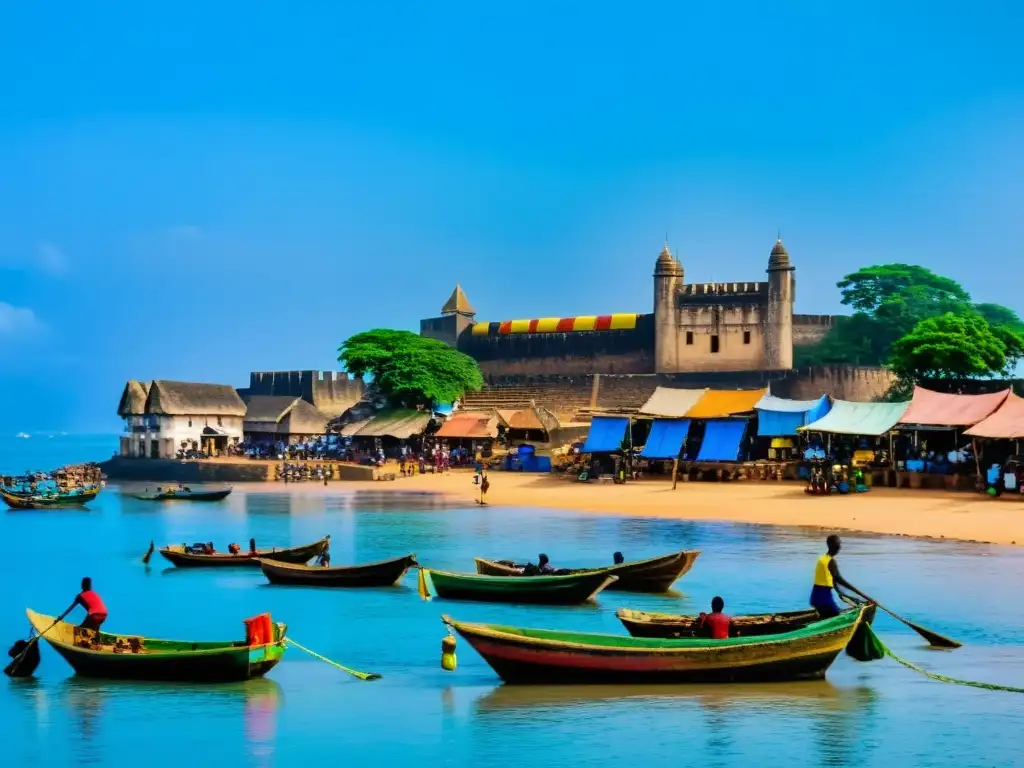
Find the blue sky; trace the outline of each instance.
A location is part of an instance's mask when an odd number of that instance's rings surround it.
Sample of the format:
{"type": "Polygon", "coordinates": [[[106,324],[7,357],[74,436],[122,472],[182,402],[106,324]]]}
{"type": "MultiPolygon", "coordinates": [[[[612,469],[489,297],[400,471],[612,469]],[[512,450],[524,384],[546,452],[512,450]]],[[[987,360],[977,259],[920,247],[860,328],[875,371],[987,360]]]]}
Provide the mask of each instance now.
{"type": "Polygon", "coordinates": [[[250,370],[333,368],[338,344],[352,332],[375,326],[416,328],[419,317],[434,315],[459,281],[484,319],[651,310],[651,269],[666,233],[692,281],[760,279],[778,229],[798,268],[798,312],[838,311],[837,279],[860,266],[887,261],[919,262],[959,280],[978,298],[1024,310],[1019,296],[1024,187],[1024,78],[1019,45],[1024,7],[1012,2],[809,3],[483,4],[205,3],[183,0],[173,4],[111,2],[87,4],[8,4],[0,13],[0,64],[6,76],[0,127],[0,317],[0,429],[116,430],[115,405],[125,378],[203,380],[244,385],[250,370]]]}

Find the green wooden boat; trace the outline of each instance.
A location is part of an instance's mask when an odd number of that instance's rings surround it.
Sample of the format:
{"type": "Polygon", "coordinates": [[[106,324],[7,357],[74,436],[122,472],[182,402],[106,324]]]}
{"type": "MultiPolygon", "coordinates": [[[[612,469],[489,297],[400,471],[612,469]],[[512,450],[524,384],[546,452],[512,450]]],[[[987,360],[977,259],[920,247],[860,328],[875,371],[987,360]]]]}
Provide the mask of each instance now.
{"type": "Polygon", "coordinates": [[[788,681],[822,678],[837,656],[852,642],[859,627],[874,612],[874,605],[864,605],[793,631],[774,635],[732,638],[720,640],[692,638],[662,639],[524,628],[500,625],[460,623],[446,616],[441,619],[465,639],[507,683],[542,684],[720,683],[788,681]]]}
{"type": "Polygon", "coordinates": [[[563,605],[577,605],[591,600],[618,577],[598,571],[592,571],[566,575],[525,576],[515,578],[459,573],[421,569],[421,578],[428,585],[427,590],[444,599],[516,603],[563,605]]]}
{"type": "Polygon", "coordinates": [[[265,632],[252,632],[253,641],[246,640],[215,642],[169,641],[86,630],[29,609],[26,613],[32,626],[72,667],[77,674],[86,677],[110,679],[209,683],[241,681],[261,677],[271,670],[282,659],[286,645],[286,624],[271,624],[268,614],[265,620],[272,636],[268,638],[265,632]]]}

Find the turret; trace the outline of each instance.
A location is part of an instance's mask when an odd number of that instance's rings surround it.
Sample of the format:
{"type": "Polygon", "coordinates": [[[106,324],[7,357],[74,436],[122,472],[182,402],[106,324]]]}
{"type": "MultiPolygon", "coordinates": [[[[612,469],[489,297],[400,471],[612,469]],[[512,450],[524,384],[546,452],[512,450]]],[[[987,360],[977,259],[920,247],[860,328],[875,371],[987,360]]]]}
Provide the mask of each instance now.
{"type": "Polygon", "coordinates": [[[779,237],[771,250],[768,265],[769,296],[764,322],[765,368],[769,370],[787,370],[793,368],[793,306],[795,299],[795,283],[794,270],[788,252],[779,237]]]}
{"type": "Polygon", "coordinates": [[[677,295],[684,283],[684,269],[679,260],[672,255],[666,242],[656,261],[654,275],[655,367],[655,372],[670,372],[678,370],[678,357],[676,325],[676,309],[677,295]]]}

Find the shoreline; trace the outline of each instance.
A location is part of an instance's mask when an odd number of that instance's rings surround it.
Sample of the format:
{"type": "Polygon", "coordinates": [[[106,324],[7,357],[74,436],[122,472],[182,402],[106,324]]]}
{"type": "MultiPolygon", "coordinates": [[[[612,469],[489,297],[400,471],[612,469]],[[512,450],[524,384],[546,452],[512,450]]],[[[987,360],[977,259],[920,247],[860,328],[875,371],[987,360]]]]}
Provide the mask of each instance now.
{"type": "MultiPolygon", "coordinates": [[[[609,483],[585,484],[555,476],[492,472],[487,502],[490,507],[533,507],[621,517],[717,521],[1015,546],[1024,546],[1024,498],[996,500],[976,494],[941,491],[877,488],[867,493],[823,497],[804,494],[803,484],[764,482],[730,483],[680,483],[674,492],[668,480],[646,479],[622,485],[609,483]]],[[[253,482],[236,484],[238,490],[266,493],[285,493],[308,496],[332,496],[369,491],[385,494],[407,492],[435,492],[455,504],[475,505],[480,489],[472,483],[472,471],[458,470],[442,475],[426,475],[375,482],[335,481],[326,486],[310,482],[295,484],[253,482]]]]}

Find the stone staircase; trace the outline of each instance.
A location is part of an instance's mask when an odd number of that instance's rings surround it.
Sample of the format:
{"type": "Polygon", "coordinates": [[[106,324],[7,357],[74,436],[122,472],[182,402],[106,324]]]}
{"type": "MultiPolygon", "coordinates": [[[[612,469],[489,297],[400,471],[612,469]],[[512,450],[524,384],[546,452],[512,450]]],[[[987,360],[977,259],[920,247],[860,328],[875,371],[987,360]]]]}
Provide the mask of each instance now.
{"type": "Polygon", "coordinates": [[[555,413],[563,423],[581,418],[588,421],[591,411],[635,412],[653,393],[656,383],[653,376],[624,376],[602,375],[597,378],[596,403],[592,402],[595,392],[595,377],[591,376],[568,379],[518,384],[488,384],[479,392],[466,394],[462,407],[467,410],[483,410],[491,408],[510,409],[526,407],[532,402],[555,413]]]}

